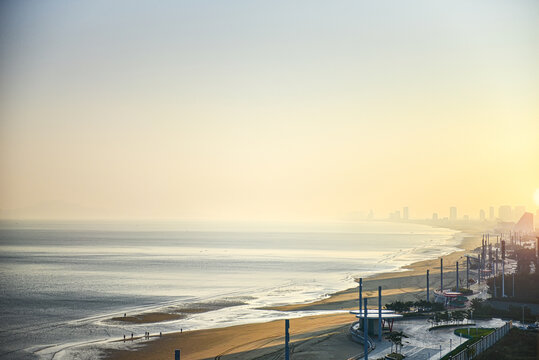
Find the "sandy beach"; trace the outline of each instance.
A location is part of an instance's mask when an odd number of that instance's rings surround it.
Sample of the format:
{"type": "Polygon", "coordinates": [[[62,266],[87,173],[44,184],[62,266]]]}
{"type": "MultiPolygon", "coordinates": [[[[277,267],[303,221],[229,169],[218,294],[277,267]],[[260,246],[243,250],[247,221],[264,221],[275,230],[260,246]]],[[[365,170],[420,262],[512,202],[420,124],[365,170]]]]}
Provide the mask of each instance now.
{"type": "MultiPolygon", "coordinates": [[[[136,347],[128,350],[107,350],[106,358],[110,360],[145,359],[172,359],[175,349],[181,349],[181,359],[272,359],[282,353],[284,338],[284,320],[278,320],[265,323],[248,324],[229,327],[167,334],[160,338],[137,343],[136,347]]],[[[303,317],[291,320],[291,339],[295,359],[340,359],[352,357],[362,351],[361,346],[351,341],[348,336],[348,328],[355,318],[346,312],[335,314],[303,317]]],[[[364,296],[376,298],[378,286],[383,286],[383,304],[399,299],[404,301],[424,299],[426,295],[426,270],[430,268],[430,284],[431,290],[440,285],[439,258],[412,263],[401,271],[380,274],[364,280],[364,296]]],[[[357,308],[357,287],[336,293],[324,299],[309,303],[280,306],[272,309],[283,311],[314,310],[351,310],[357,308]]],[[[461,228],[463,240],[459,247],[463,249],[444,256],[444,287],[455,285],[454,265],[463,255],[481,245],[481,228],[461,228]]]]}

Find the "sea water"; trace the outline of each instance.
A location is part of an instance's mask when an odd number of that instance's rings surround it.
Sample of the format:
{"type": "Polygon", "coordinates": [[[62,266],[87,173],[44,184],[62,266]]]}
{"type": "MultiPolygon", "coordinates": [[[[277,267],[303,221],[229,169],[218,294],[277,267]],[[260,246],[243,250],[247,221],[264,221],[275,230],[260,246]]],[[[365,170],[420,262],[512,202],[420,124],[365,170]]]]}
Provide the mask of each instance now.
{"type": "MultiPolygon", "coordinates": [[[[259,309],[266,306],[304,302],[323,298],[334,292],[355,286],[354,278],[389,271],[397,271],[404,265],[454,251],[460,240],[455,231],[408,223],[366,222],[351,222],[316,224],[257,224],[164,222],[156,223],[59,223],[3,222],[0,227],[0,313],[2,321],[0,332],[0,358],[12,359],[94,357],[82,350],[81,344],[102,343],[131,335],[217,327],[289,317],[283,312],[259,309]],[[190,316],[186,318],[152,324],[128,324],[109,321],[111,317],[136,314],[146,311],[165,311],[169,307],[203,303],[237,305],[190,316]]],[[[312,311],[293,314],[299,316],[324,312],[312,311]]]]}

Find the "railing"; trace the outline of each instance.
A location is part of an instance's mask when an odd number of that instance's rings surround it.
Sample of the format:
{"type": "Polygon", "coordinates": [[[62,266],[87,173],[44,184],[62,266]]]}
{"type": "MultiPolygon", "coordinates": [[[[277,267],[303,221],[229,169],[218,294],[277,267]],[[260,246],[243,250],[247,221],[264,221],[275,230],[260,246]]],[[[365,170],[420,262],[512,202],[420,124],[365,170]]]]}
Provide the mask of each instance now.
{"type": "MultiPolygon", "coordinates": [[[[358,342],[363,344],[364,340],[364,335],[363,331],[359,330],[359,322],[355,322],[351,325],[350,329],[350,333],[354,341],[358,342]],[[357,328],[356,330],[356,326],[357,324],[357,328]]],[[[368,337],[367,335],[367,339],[369,346],[370,351],[376,348],[376,344],[369,335],[368,337]]]]}
{"type": "Polygon", "coordinates": [[[454,360],[469,360],[474,358],[496,343],[499,340],[508,333],[512,326],[512,322],[507,322],[505,325],[497,329],[493,332],[483,337],[478,341],[468,346],[464,349],[458,353],[448,358],[454,360]]]}

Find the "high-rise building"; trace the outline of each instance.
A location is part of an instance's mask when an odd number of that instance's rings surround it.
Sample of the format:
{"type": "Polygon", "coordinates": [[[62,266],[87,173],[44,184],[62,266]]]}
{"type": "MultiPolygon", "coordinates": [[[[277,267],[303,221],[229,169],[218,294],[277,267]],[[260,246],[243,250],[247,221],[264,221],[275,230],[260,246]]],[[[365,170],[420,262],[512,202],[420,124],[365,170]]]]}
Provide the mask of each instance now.
{"type": "MultiPolygon", "coordinates": [[[[432,216],[432,220],[434,220],[434,221],[438,220],[438,213],[433,213],[432,216]]],[[[538,211],[538,217],[539,215],[539,209],[538,211]]]]}
{"type": "Polygon", "coordinates": [[[390,221],[391,220],[401,220],[401,215],[399,210],[396,211],[389,214],[390,221]]]}
{"type": "Polygon", "coordinates": [[[403,207],[403,218],[404,220],[408,220],[409,218],[409,211],[408,207],[403,207]]]}
{"type": "Polygon", "coordinates": [[[533,221],[533,215],[534,214],[525,212],[521,217],[517,223],[513,228],[513,231],[524,233],[532,233],[534,232],[533,221]]]}
{"type": "Polygon", "coordinates": [[[504,206],[500,206],[498,212],[498,216],[500,220],[506,222],[511,221],[512,217],[512,212],[511,207],[507,205],[502,205],[504,206]]]}
{"type": "Polygon", "coordinates": [[[455,207],[450,207],[450,215],[449,220],[454,221],[457,219],[457,208],[455,207]]]}
{"type": "Polygon", "coordinates": [[[490,206],[489,211],[489,220],[492,221],[494,220],[495,215],[494,211],[494,207],[492,206],[490,206]]]}
{"type": "Polygon", "coordinates": [[[519,221],[522,216],[526,211],[526,210],[525,206],[516,206],[512,214],[514,222],[515,221],[519,221]]]}
{"type": "Polygon", "coordinates": [[[484,210],[482,208],[479,213],[479,217],[480,221],[485,221],[485,217],[486,215],[484,210]]]}

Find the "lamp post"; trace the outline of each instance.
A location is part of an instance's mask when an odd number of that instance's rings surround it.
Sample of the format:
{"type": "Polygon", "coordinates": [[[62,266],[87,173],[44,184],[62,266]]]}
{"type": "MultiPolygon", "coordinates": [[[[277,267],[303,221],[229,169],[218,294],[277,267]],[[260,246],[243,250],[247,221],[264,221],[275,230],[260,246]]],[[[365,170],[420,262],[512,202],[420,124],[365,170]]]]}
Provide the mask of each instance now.
{"type": "Polygon", "coordinates": [[[440,264],[441,276],[440,281],[441,285],[441,289],[440,289],[443,294],[443,258],[440,258],[440,264]]]}
{"type": "Polygon", "coordinates": [[[289,360],[290,359],[289,342],[289,321],[287,318],[285,321],[285,360],[289,360]]]}
{"type": "Polygon", "coordinates": [[[360,278],[359,281],[359,299],[358,308],[359,312],[358,315],[362,314],[361,313],[362,305],[362,278],[360,278]]]}
{"type": "Polygon", "coordinates": [[[364,314],[363,312],[364,318],[364,329],[363,327],[364,333],[364,360],[368,360],[368,346],[369,348],[368,339],[368,319],[367,302],[367,298],[365,298],[364,301],[364,314]]]}
{"type": "Polygon", "coordinates": [[[427,292],[426,296],[427,302],[430,302],[430,297],[429,280],[429,276],[430,270],[427,270],[427,276],[426,274],[427,284],[427,292]]]}

